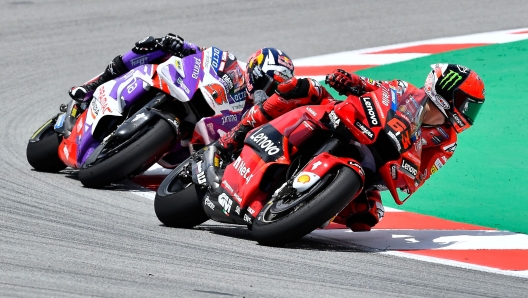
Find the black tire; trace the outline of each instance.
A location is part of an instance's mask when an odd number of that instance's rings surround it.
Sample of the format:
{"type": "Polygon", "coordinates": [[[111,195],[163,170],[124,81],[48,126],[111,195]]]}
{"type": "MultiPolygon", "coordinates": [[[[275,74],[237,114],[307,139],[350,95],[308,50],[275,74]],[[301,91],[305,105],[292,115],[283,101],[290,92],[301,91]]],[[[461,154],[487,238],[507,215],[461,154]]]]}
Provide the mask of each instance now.
{"type": "Polygon", "coordinates": [[[56,173],[66,168],[66,166],[59,157],[58,152],[58,148],[63,138],[53,131],[53,126],[49,126],[42,134],[39,140],[33,142],[33,141],[28,142],[26,153],[26,156],[29,163],[34,169],[38,171],[56,173]]]}
{"type": "Polygon", "coordinates": [[[362,184],[361,180],[358,174],[348,167],[339,167],[333,175],[333,179],[325,179],[326,176],[321,179],[319,183],[323,183],[324,185],[315,184],[312,188],[319,187],[319,191],[311,194],[304,198],[302,203],[290,209],[284,213],[272,219],[270,216],[271,208],[275,203],[265,205],[255,220],[252,226],[252,233],[254,237],[261,245],[276,246],[280,246],[300,238],[320,227],[343,209],[353,198],[352,196],[358,191],[362,184]]]}
{"type": "Polygon", "coordinates": [[[161,158],[175,138],[175,134],[170,124],[165,121],[160,119],[144,133],[120,151],[106,158],[97,161],[90,165],[83,165],[79,172],[79,179],[84,186],[92,188],[100,188],[121,180],[126,178],[141,169],[145,170],[161,158]]]}
{"type": "Polygon", "coordinates": [[[209,219],[204,210],[203,211],[202,200],[206,192],[206,190],[196,186],[189,177],[185,180],[179,177],[179,173],[188,165],[190,158],[183,162],[166,177],[159,187],[156,194],[154,202],[154,207],[156,215],[161,222],[166,226],[180,228],[191,228],[197,225],[201,224],[209,219]]]}

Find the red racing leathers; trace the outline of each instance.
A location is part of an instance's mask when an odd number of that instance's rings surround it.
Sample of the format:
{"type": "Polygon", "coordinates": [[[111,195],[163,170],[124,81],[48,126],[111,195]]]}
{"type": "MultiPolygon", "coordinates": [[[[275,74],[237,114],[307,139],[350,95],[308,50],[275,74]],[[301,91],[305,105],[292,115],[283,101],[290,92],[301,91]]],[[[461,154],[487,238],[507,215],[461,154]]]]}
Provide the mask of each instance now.
{"type": "MultiPolygon", "coordinates": [[[[278,86],[276,93],[263,102],[252,107],[244,116],[238,125],[219,139],[217,146],[222,150],[235,151],[241,146],[246,135],[250,130],[303,105],[334,104],[335,101],[325,88],[313,79],[300,79],[292,78],[278,86]]],[[[433,174],[440,169],[453,154],[457,144],[457,136],[453,127],[447,123],[440,126],[429,126],[423,125],[421,129],[421,142],[418,146],[422,145],[421,161],[418,175],[417,184],[411,186],[411,193],[417,190],[433,174]]],[[[333,222],[345,224],[354,231],[368,231],[383,218],[384,211],[379,190],[370,190],[362,193],[356,198],[337,215],[333,222]]],[[[356,87],[365,92],[373,91],[379,88],[381,82],[351,74],[352,79],[347,82],[348,87],[356,87]]],[[[396,80],[391,83],[404,89],[410,86],[406,82],[396,80]]],[[[404,185],[400,186],[405,189],[404,185]]]]}
{"type": "MultiPolygon", "coordinates": [[[[429,177],[441,168],[453,154],[457,144],[457,135],[455,130],[452,125],[445,123],[443,125],[437,126],[430,126],[423,124],[421,128],[421,138],[416,141],[421,143],[415,145],[421,146],[420,165],[416,181],[418,183],[408,186],[398,185],[404,190],[414,193],[418,188],[422,186],[429,177]]],[[[368,231],[381,220],[384,214],[384,209],[381,203],[381,197],[378,190],[370,190],[361,194],[339,213],[334,222],[345,224],[354,231],[368,231]]],[[[378,89],[382,82],[351,74],[351,78],[347,80],[347,87],[356,87],[365,92],[370,92],[378,89]]],[[[396,80],[390,83],[398,87],[398,92],[404,93],[406,89],[410,87],[408,83],[400,80],[396,80]]]]}

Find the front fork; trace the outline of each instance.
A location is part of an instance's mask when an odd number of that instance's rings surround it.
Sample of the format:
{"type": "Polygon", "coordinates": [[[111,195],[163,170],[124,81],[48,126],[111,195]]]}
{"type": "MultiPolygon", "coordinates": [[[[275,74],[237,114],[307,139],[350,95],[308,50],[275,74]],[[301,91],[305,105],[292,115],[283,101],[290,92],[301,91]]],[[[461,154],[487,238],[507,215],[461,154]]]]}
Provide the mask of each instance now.
{"type": "Polygon", "coordinates": [[[72,100],[66,105],[61,103],[60,111],[64,113],[58,116],[54,129],[58,134],[62,134],[65,138],[69,137],[72,131],[78,117],[87,107],[87,103],[80,104],[73,100],[72,100]]]}

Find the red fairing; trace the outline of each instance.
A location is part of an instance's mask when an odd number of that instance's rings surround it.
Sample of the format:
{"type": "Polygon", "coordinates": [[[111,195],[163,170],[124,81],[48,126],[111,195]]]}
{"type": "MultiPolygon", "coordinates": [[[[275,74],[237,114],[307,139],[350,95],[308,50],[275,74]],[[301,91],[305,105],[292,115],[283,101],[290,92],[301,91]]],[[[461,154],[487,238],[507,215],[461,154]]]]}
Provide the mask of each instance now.
{"type": "Polygon", "coordinates": [[[291,111],[288,117],[280,117],[270,122],[268,126],[258,127],[249,132],[245,142],[246,144],[239,157],[225,170],[221,184],[222,188],[237,201],[241,209],[247,207],[250,214],[258,214],[268,198],[269,194],[258,188],[268,168],[280,164],[286,166],[290,164],[290,156],[297,151],[297,147],[302,145],[307,138],[313,131],[327,128],[320,123],[320,119],[326,116],[328,112],[332,110],[333,106],[326,106],[304,106],[291,111]],[[255,152],[255,148],[261,150],[261,154],[255,152]],[[264,159],[269,157],[274,157],[268,161],[264,159]]]}
{"type": "Polygon", "coordinates": [[[386,123],[386,116],[391,109],[392,103],[395,98],[392,98],[391,91],[397,88],[397,80],[390,82],[383,82],[379,88],[375,90],[358,97],[351,95],[343,102],[336,105],[334,111],[344,124],[352,133],[360,143],[367,145],[374,143],[380,131],[384,130],[386,123]]]}
{"type": "Polygon", "coordinates": [[[445,125],[434,127],[422,127],[422,148],[420,174],[420,180],[416,188],[417,189],[423,185],[427,179],[445,165],[448,159],[452,157],[457,147],[457,134],[453,126],[445,125]]]}
{"type": "MultiPolygon", "coordinates": [[[[261,202],[257,204],[253,204],[252,208],[258,212],[262,209],[262,205],[267,197],[267,193],[262,191],[258,187],[262,178],[270,164],[265,162],[250,150],[243,150],[240,156],[233,162],[232,166],[227,167],[223,176],[221,186],[237,201],[241,208],[244,208],[253,202],[261,202]]],[[[284,161],[276,161],[279,163],[284,163],[284,161]]]]}
{"type": "Polygon", "coordinates": [[[277,130],[292,139],[290,135],[293,131],[293,127],[297,127],[301,122],[307,120],[313,123],[316,127],[323,129],[327,129],[319,122],[333,109],[334,105],[311,105],[309,106],[303,106],[296,109],[289,113],[287,117],[281,117],[273,120],[271,123],[277,130]]]}
{"type": "Polygon", "coordinates": [[[75,125],[69,137],[63,140],[59,146],[58,151],[59,156],[62,161],[68,166],[74,168],[78,168],[81,166],[77,163],[78,147],[79,143],[84,133],[84,129],[83,129],[86,118],[87,113],[92,111],[91,109],[87,109],[81,114],[77,120],[75,125]]]}
{"type": "Polygon", "coordinates": [[[168,94],[170,94],[170,91],[168,86],[159,76],[156,71],[158,66],[158,65],[153,64],[155,65],[152,65],[152,74],[153,74],[152,78],[153,84],[152,86],[168,94]]]}
{"type": "MultiPolygon", "coordinates": [[[[302,172],[307,172],[312,173],[320,177],[324,176],[331,170],[335,168],[340,165],[348,167],[355,171],[361,179],[363,185],[365,181],[365,174],[361,165],[355,160],[351,158],[341,157],[337,157],[326,152],[323,152],[314,158],[303,168],[302,172]]],[[[353,197],[355,197],[363,190],[362,186],[353,197]]]]}
{"type": "MultiPolygon", "coordinates": [[[[399,188],[406,191],[409,195],[415,192],[419,186],[423,178],[419,171],[421,163],[420,155],[421,151],[415,148],[420,146],[415,143],[412,149],[402,154],[398,160],[389,162],[379,169],[380,174],[385,181],[387,187],[397,204],[401,205],[405,200],[401,201],[395,189],[399,188]]],[[[422,142],[419,139],[418,142],[422,142]]]]}

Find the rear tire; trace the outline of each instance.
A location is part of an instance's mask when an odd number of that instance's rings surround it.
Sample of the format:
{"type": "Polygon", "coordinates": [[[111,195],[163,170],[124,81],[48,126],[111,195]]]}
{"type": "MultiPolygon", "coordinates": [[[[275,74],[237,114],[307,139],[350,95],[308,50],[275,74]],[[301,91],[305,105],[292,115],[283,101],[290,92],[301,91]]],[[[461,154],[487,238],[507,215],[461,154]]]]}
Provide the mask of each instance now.
{"type": "MultiPolygon", "coordinates": [[[[303,202],[277,215],[272,215],[270,208],[280,200],[274,200],[272,204],[265,205],[255,220],[252,226],[252,233],[254,237],[261,245],[276,246],[282,245],[300,238],[320,227],[338,213],[353,199],[353,195],[359,190],[362,184],[361,178],[351,169],[347,167],[340,167],[334,177],[321,186],[322,191],[316,193],[303,199],[303,202]]],[[[325,177],[321,177],[320,183],[323,183],[325,177]]],[[[312,188],[317,187],[316,183],[312,188]]],[[[281,201],[286,198],[280,198],[281,201]]]]}
{"type": "Polygon", "coordinates": [[[181,228],[191,228],[197,225],[201,224],[209,219],[204,210],[203,211],[202,201],[207,189],[203,189],[193,184],[190,175],[185,178],[180,177],[180,173],[186,169],[183,169],[189,165],[190,157],[169,174],[160,185],[156,193],[154,204],[155,213],[158,218],[165,226],[181,228]]]}
{"type": "Polygon", "coordinates": [[[91,165],[83,165],[79,172],[79,179],[84,186],[92,188],[100,188],[128,177],[132,174],[142,170],[146,170],[158,160],[165,153],[175,137],[174,131],[168,122],[160,119],[148,130],[142,135],[120,151],[102,160],[97,160],[91,165]]]}
{"type": "Polygon", "coordinates": [[[56,173],[66,168],[66,166],[59,157],[58,152],[58,148],[63,138],[53,131],[53,126],[49,126],[41,136],[39,140],[34,142],[28,142],[26,153],[26,156],[29,163],[34,169],[38,171],[56,173]]]}

